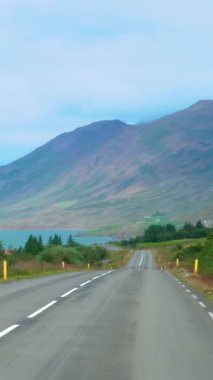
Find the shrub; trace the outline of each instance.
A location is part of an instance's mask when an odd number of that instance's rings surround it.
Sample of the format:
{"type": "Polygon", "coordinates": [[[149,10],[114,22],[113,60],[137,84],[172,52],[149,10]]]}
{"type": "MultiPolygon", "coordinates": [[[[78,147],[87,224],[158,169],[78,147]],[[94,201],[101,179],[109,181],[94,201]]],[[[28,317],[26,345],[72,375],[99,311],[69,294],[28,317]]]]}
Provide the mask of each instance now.
{"type": "Polygon", "coordinates": [[[65,261],[64,258],[64,250],[66,249],[60,246],[53,246],[45,249],[44,250],[40,255],[40,257],[41,261],[45,261],[49,263],[59,264],[60,262],[65,261]]]}
{"type": "Polygon", "coordinates": [[[213,274],[213,233],[211,233],[208,237],[200,255],[200,259],[199,261],[200,263],[199,268],[200,266],[200,271],[207,274],[213,274]]]}
{"type": "Polygon", "coordinates": [[[107,250],[105,248],[97,246],[92,246],[94,247],[87,247],[84,252],[84,257],[86,262],[93,263],[100,261],[106,258],[107,254],[107,250]]]}
{"type": "Polygon", "coordinates": [[[45,261],[51,263],[58,264],[63,261],[70,264],[81,265],[87,263],[92,263],[99,262],[104,259],[107,255],[107,251],[105,248],[96,246],[92,247],[81,246],[79,245],[75,247],[54,246],[48,247],[42,251],[39,257],[41,261],[45,261]]]}

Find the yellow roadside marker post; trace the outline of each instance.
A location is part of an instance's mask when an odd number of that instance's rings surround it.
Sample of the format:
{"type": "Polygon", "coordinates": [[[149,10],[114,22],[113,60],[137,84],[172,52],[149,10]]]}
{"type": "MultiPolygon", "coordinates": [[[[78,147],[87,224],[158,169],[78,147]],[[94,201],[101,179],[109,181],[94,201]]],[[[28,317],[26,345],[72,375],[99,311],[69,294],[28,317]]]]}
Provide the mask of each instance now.
{"type": "Polygon", "coordinates": [[[90,263],[88,263],[88,269],[90,269],[90,263]]]}
{"type": "Polygon", "coordinates": [[[194,263],[194,273],[197,274],[198,272],[198,259],[196,259],[194,263]]]}
{"type": "Polygon", "coordinates": [[[178,269],[179,265],[179,258],[177,258],[176,261],[176,266],[178,269]]]}
{"type": "Polygon", "coordinates": [[[66,262],[62,261],[62,266],[63,270],[65,267],[65,263],[66,262]]]}
{"type": "Polygon", "coordinates": [[[8,275],[7,270],[7,261],[5,260],[3,260],[3,280],[7,280],[8,275]]]}

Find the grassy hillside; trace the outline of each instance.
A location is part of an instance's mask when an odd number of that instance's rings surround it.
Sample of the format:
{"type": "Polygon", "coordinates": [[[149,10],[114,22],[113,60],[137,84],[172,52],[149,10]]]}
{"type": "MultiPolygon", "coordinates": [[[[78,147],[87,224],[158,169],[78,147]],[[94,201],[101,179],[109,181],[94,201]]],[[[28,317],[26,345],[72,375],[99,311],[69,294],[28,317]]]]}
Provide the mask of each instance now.
{"type": "Polygon", "coordinates": [[[147,218],[159,212],[168,220],[180,221],[185,220],[211,219],[211,211],[209,207],[213,201],[213,101],[202,101],[187,109],[151,123],[131,126],[116,120],[96,123],[59,136],[27,156],[9,165],[0,168],[0,228],[17,228],[74,227],[78,228],[101,227],[115,225],[117,229],[126,230],[130,224],[133,231],[137,230],[139,225],[148,222],[147,218]]]}

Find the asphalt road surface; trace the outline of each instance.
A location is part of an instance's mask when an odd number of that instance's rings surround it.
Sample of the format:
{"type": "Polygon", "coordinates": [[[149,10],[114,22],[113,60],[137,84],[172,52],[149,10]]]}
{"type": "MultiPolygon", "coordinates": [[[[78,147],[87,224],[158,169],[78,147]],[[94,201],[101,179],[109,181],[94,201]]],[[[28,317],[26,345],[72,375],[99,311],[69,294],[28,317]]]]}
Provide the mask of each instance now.
{"type": "Polygon", "coordinates": [[[67,274],[0,285],[0,380],[7,380],[150,380],[213,380],[213,308],[210,304],[167,272],[156,269],[154,258],[150,251],[137,251],[123,270],[67,274]]]}

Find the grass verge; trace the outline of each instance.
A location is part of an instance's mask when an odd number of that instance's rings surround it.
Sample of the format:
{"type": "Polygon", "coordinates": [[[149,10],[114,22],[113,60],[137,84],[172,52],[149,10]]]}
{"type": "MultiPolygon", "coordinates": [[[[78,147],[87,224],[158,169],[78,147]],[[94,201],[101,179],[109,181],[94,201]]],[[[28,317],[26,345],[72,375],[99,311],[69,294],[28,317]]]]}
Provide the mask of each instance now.
{"type": "Polygon", "coordinates": [[[131,249],[123,248],[121,249],[115,246],[110,246],[108,249],[108,257],[110,261],[107,265],[108,268],[116,269],[120,269],[122,267],[126,265],[134,251],[131,249]]]}
{"type": "Polygon", "coordinates": [[[65,264],[65,268],[62,268],[62,264],[55,264],[43,262],[42,263],[34,260],[30,260],[18,261],[12,264],[8,268],[8,280],[2,280],[2,265],[0,265],[0,283],[4,283],[16,280],[28,279],[32,278],[45,276],[64,273],[69,272],[78,272],[89,271],[113,269],[118,269],[125,265],[133,252],[133,250],[120,248],[112,246],[107,247],[108,254],[106,260],[99,262],[90,264],[89,269],[87,264],[81,265],[65,264]]]}

